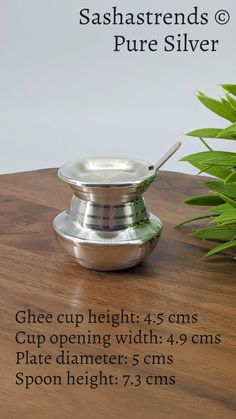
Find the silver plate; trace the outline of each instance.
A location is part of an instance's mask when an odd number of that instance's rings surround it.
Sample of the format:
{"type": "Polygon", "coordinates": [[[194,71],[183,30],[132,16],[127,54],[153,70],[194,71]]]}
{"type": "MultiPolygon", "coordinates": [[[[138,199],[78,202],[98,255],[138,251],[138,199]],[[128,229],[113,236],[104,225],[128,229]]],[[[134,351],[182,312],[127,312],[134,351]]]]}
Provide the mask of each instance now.
{"type": "Polygon", "coordinates": [[[132,160],[121,158],[96,158],[92,159],[85,159],[68,163],[60,168],[58,174],[62,180],[73,185],[89,185],[93,184],[100,185],[127,185],[136,183],[153,176],[155,171],[153,166],[145,162],[132,160]]]}

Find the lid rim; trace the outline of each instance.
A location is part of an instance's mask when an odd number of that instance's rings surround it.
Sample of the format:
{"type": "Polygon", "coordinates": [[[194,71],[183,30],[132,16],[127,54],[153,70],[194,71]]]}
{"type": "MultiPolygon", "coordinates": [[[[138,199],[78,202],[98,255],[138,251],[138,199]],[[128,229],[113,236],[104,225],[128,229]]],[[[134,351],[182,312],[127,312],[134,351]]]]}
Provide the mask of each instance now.
{"type": "MultiPolygon", "coordinates": [[[[157,175],[154,166],[146,162],[138,160],[129,160],[134,162],[141,163],[146,166],[149,171],[145,176],[142,176],[132,181],[121,181],[113,182],[91,181],[81,180],[75,177],[69,176],[67,174],[63,173],[71,164],[76,163],[82,162],[84,160],[88,160],[90,159],[83,159],[83,160],[73,161],[69,162],[62,166],[58,170],[58,177],[63,181],[73,186],[82,187],[87,186],[93,188],[110,188],[129,187],[133,187],[138,186],[142,183],[150,179],[154,180],[157,175]]],[[[106,158],[97,158],[92,160],[101,160],[106,158]]],[[[116,160],[120,158],[110,158],[111,160],[116,160]]],[[[128,159],[123,159],[126,160],[128,159]]]]}

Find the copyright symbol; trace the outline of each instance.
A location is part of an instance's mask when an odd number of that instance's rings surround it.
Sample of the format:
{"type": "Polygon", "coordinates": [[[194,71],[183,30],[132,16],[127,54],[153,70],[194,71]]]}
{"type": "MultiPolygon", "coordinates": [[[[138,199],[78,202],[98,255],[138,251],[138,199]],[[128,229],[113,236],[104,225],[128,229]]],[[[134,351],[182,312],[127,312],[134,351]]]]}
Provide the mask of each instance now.
{"type": "Polygon", "coordinates": [[[220,25],[224,25],[228,23],[231,17],[228,11],[224,10],[221,10],[217,11],[215,15],[215,19],[216,23],[218,23],[220,25]]]}

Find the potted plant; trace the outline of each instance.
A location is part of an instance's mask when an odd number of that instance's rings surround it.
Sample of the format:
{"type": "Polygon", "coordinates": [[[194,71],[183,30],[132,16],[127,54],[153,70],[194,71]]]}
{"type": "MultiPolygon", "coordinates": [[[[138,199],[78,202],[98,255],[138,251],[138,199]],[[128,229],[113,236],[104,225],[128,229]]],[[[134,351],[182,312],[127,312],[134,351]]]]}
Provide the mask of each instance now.
{"type": "MultiPolygon", "coordinates": [[[[220,243],[207,252],[204,258],[207,258],[219,252],[236,247],[236,153],[223,151],[214,150],[207,144],[206,139],[209,138],[217,140],[224,139],[227,141],[236,141],[236,85],[230,84],[221,85],[224,90],[225,94],[219,101],[211,98],[200,92],[196,95],[202,104],[214,113],[230,122],[230,125],[225,128],[205,128],[192,131],[186,134],[191,137],[198,137],[208,150],[201,152],[189,155],[183,158],[182,161],[186,161],[199,170],[199,173],[205,173],[215,177],[203,182],[208,189],[208,193],[204,195],[194,196],[184,200],[185,204],[197,206],[210,206],[207,214],[184,221],[175,227],[179,227],[191,222],[201,219],[208,219],[208,224],[203,228],[196,230],[193,234],[193,236],[204,240],[208,240],[220,243]]],[[[230,255],[235,258],[235,255],[230,255]]]]}

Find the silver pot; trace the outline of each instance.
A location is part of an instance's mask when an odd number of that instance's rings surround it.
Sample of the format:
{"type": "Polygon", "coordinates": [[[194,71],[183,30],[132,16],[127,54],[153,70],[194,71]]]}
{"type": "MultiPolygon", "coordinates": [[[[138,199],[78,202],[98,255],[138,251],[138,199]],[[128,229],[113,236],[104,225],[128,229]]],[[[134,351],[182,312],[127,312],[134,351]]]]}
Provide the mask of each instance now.
{"type": "Polygon", "coordinates": [[[147,257],[154,249],[161,235],[162,227],[160,220],[155,216],[147,211],[144,199],[142,195],[157,176],[157,166],[152,166],[145,162],[114,158],[99,158],[95,159],[86,159],[69,163],[61,167],[58,172],[59,178],[70,185],[74,193],[70,208],[55,217],[53,224],[58,241],[62,248],[82,266],[89,269],[108,271],[125,269],[136,265],[147,257]]]}

